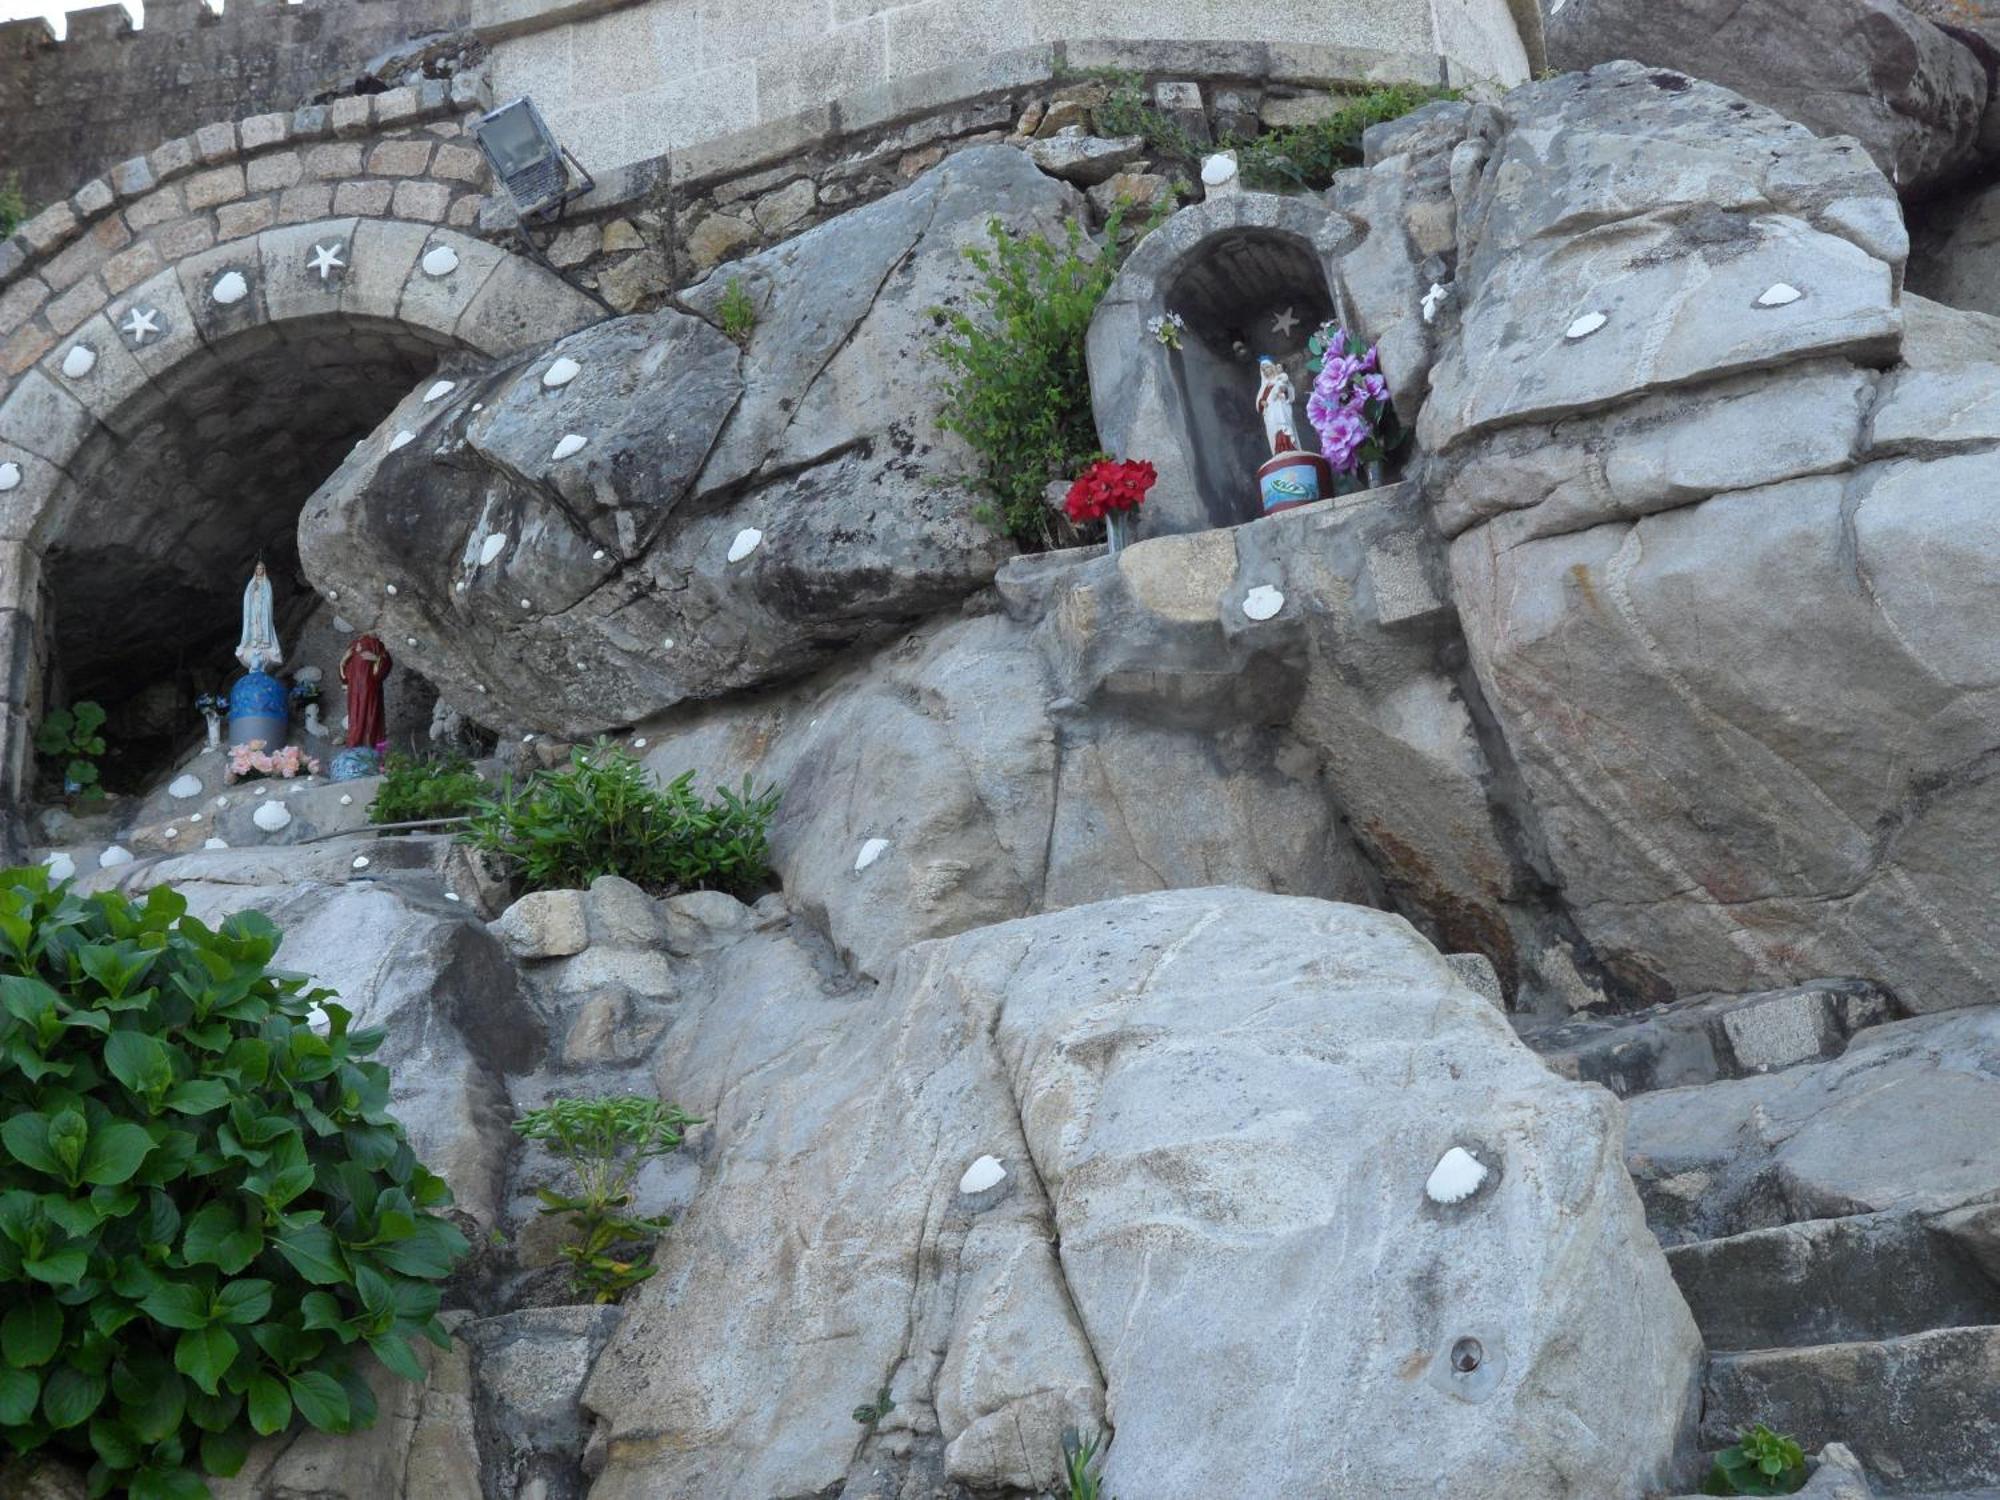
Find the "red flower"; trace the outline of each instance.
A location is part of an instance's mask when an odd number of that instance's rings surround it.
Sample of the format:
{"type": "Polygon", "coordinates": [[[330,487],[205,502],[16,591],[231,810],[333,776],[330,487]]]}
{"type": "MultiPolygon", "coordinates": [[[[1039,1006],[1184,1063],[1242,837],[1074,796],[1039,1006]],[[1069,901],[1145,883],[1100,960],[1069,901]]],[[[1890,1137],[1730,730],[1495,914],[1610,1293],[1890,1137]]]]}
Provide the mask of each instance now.
{"type": "Polygon", "coordinates": [[[1065,501],[1065,510],[1071,520],[1078,523],[1101,520],[1112,510],[1136,510],[1143,502],[1147,492],[1157,480],[1156,468],[1149,462],[1141,460],[1115,461],[1101,460],[1092,464],[1073,482],[1065,501]]]}

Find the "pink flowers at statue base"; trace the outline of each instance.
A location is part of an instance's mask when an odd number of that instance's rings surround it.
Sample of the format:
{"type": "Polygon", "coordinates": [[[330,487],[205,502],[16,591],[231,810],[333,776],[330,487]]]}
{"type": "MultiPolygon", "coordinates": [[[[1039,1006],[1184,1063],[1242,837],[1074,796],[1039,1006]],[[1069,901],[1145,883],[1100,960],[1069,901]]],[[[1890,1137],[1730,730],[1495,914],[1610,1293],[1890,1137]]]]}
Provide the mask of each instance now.
{"type": "Polygon", "coordinates": [[[291,780],[301,775],[318,775],[321,770],[320,762],[294,745],[275,751],[265,751],[263,740],[253,740],[245,744],[231,747],[230,761],[224,775],[225,785],[260,776],[291,780]]]}

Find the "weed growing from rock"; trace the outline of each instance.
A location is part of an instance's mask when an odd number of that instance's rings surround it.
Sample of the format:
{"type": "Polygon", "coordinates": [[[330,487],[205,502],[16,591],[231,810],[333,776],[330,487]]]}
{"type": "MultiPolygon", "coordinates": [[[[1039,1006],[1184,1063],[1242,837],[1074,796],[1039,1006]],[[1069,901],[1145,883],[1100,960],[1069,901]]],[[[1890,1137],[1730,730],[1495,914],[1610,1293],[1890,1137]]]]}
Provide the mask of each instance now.
{"type": "Polygon", "coordinates": [[[647,1258],[657,1238],[671,1223],[669,1216],[645,1217],[630,1214],[632,1181],[646,1160],[678,1149],[684,1126],[700,1122],[674,1106],[635,1096],[606,1096],[586,1099],[558,1099],[517,1119],[513,1128],[525,1138],[546,1144],[569,1167],[577,1186],[571,1195],[538,1188],[543,1215],[565,1214],[576,1236],[561,1252],[572,1265],[575,1291],[595,1303],[610,1303],[655,1272],[647,1258]]]}
{"type": "Polygon", "coordinates": [[[388,759],[384,775],[369,810],[370,821],[379,824],[407,823],[451,818],[469,813],[490,791],[465,756],[453,756],[424,760],[393,753],[388,759]]]}
{"type": "Polygon", "coordinates": [[[731,278],[726,285],[717,307],[721,330],[727,336],[739,344],[747,343],[758,322],[758,313],[754,302],[738,278],[731,278]]]}
{"type": "Polygon", "coordinates": [[[1703,1488],[1703,1494],[1718,1496],[1777,1496],[1795,1494],[1805,1485],[1808,1477],[1802,1446],[1789,1436],[1779,1434],[1760,1423],[1741,1433],[1737,1443],[1719,1453],[1703,1488]]]}

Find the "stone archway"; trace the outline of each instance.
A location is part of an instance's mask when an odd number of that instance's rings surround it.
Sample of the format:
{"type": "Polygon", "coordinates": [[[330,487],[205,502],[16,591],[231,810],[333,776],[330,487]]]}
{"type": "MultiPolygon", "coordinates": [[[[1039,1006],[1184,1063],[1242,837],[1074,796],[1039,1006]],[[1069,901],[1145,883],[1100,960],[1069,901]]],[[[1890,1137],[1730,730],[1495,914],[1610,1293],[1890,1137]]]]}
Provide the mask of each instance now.
{"type": "Polygon", "coordinates": [[[441,95],[429,124],[418,89],[286,116],[209,128],[124,166],[33,221],[7,249],[40,248],[33,257],[0,257],[0,363],[10,378],[0,393],[0,788],[17,805],[30,763],[29,736],[52,665],[67,649],[82,680],[158,664],[186,615],[234,594],[226,577],[260,546],[285,550],[299,506],[359,438],[443,357],[501,357],[598,320],[604,309],[546,269],[439,220],[473,221],[481,197],[476,153],[454,141],[464,128],[441,95]],[[345,124],[390,122],[389,132],[343,140],[333,115],[345,124]],[[285,224],[274,219],[321,205],[350,209],[285,224]]]}

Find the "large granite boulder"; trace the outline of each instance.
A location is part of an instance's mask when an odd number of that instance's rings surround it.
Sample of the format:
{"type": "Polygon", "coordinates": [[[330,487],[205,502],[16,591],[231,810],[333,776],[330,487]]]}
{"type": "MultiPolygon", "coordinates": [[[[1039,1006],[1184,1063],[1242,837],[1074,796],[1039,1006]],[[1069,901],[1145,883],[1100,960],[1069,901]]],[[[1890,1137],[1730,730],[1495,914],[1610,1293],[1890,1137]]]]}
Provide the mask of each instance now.
{"type": "Polygon", "coordinates": [[[1836,973],[1883,981],[1914,1011],[1988,1000],[2000,957],[1986,914],[2000,885],[2000,805],[1985,769],[2000,729],[1988,644],[2000,630],[1985,587],[1995,523],[1977,498],[1993,481],[1997,350],[1992,322],[1896,294],[1903,239],[1889,183],[1852,146],[1818,138],[1718,89],[1621,63],[1519,90],[1482,118],[1459,151],[1457,322],[1441,353],[1420,423],[1428,498],[1451,545],[1451,585],[1476,677],[1537,815],[1563,901],[1607,970],[1635,995],[1762,990],[1836,973]]]}
{"type": "Polygon", "coordinates": [[[839,1492],[844,1479],[927,1462],[937,1483],[1039,1491],[1056,1482],[1062,1427],[1111,1432],[1105,1493],[1178,1500],[1228,1493],[1431,1496],[1444,1473],[1467,1500],[1630,1500],[1664,1486],[1685,1433],[1700,1344],[1622,1171],[1619,1106],[1601,1091],[1556,1079],[1405,923],[1383,912],[1210,888],[1136,897],[993,927],[908,951],[878,993],[735,986],[678,1010],[657,1066],[658,1091],[705,1117],[705,1180],[596,1367],[584,1396],[610,1432],[592,1500],[681,1495],[744,1500],[839,1492]],[[882,1387],[895,1404],[857,1426],[882,1387]]]}
{"type": "Polygon", "coordinates": [[[802,673],[844,647],[951,604],[986,582],[1012,547],[976,519],[970,451],[934,428],[940,367],[930,358],[937,307],[961,304],[977,273],[961,252],[986,238],[989,221],[1056,236],[1079,200],[1013,150],[991,146],[959,152],[910,187],[733,266],[684,298],[687,308],[606,321],[504,365],[419,385],[306,504],[300,546],[308,576],[355,624],[373,628],[456,707],[486,724],[586,734],[633,722],[680,702],[802,673]],[[741,348],[721,331],[721,301],[733,288],[758,310],[741,348]]]}
{"type": "Polygon", "coordinates": [[[1986,62],[1966,41],[1895,0],[1631,0],[1544,0],[1547,55],[1552,68],[1574,71],[1625,58],[1727,86],[1826,135],[1852,135],[1903,189],[1922,189],[1975,164],[1990,85],[1986,62]]]}

